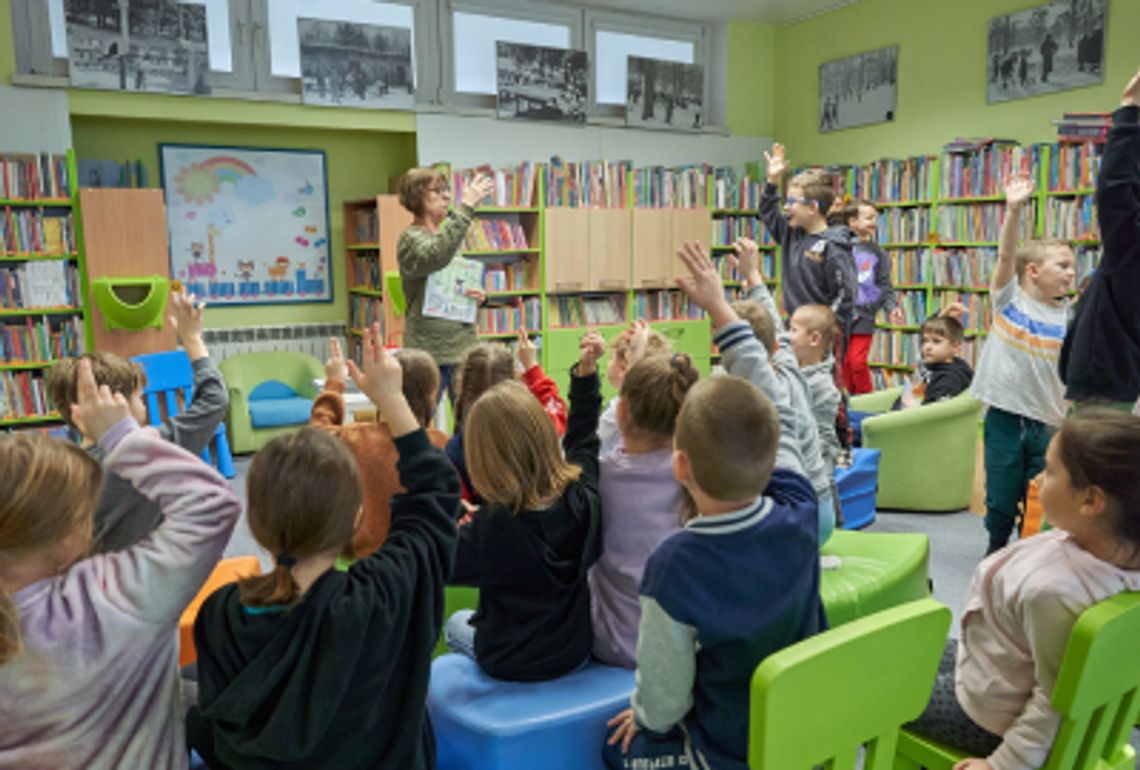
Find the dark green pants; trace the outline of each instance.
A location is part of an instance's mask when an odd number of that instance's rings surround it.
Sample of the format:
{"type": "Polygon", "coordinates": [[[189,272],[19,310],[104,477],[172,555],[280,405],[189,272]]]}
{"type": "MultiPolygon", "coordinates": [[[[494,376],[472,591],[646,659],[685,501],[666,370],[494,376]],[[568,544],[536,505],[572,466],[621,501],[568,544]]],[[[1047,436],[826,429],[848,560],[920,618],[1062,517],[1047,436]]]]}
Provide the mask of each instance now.
{"type": "Polygon", "coordinates": [[[986,478],[986,508],[985,525],[989,535],[989,553],[1006,546],[1015,525],[1018,514],[1018,505],[1025,500],[1029,482],[1043,470],[1045,463],[1045,453],[1054,430],[1044,423],[990,406],[986,414],[984,424],[984,459],[986,478]]]}

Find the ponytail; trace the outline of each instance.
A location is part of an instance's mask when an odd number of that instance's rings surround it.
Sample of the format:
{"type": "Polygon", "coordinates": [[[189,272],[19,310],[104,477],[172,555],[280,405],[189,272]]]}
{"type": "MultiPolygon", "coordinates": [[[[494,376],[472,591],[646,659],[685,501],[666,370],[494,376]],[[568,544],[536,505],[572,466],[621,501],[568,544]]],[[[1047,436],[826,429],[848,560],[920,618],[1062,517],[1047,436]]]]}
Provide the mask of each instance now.
{"type": "Polygon", "coordinates": [[[240,601],[244,605],[254,607],[265,607],[295,604],[301,594],[300,588],[294,579],[290,567],[279,562],[270,573],[244,578],[238,581],[240,601]]]}
{"type": "Polygon", "coordinates": [[[12,594],[6,589],[0,588],[0,666],[4,665],[17,655],[21,649],[21,638],[18,614],[14,603],[12,594]]]}
{"type": "Polygon", "coordinates": [[[672,436],[675,429],[676,419],[688,391],[699,379],[699,371],[695,368],[689,355],[682,353],[670,355],[654,355],[643,358],[630,369],[623,381],[621,393],[622,399],[627,402],[634,427],[641,431],[662,436],[672,436]]]}

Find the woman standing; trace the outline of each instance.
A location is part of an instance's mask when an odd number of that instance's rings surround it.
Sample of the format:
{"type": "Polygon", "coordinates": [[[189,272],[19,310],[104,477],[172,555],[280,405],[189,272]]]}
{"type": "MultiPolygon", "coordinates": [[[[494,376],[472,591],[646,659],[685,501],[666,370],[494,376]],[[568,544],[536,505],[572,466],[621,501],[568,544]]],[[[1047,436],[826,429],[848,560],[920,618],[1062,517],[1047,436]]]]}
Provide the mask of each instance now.
{"type": "MultiPolygon", "coordinates": [[[[401,234],[397,248],[397,257],[406,303],[406,318],[403,346],[427,351],[440,367],[441,389],[454,402],[452,372],[466,350],[478,341],[474,324],[422,315],[427,280],[430,275],[445,268],[460,251],[474,212],[473,207],[493,189],[493,181],[485,175],[478,175],[464,188],[459,206],[451,208],[451,192],[446,177],[434,168],[416,168],[407,172],[401,180],[399,195],[401,205],[414,215],[413,223],[401,234]]],[[[470,288],[464,294],[481,303],[486,296],[481,288],[470,288]]]]}

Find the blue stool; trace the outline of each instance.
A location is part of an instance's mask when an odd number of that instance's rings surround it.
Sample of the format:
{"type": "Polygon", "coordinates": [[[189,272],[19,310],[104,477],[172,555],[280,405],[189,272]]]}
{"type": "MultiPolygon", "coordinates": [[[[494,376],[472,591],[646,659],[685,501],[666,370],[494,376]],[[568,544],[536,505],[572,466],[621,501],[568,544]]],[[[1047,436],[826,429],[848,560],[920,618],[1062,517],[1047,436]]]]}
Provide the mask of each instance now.
{"type": "Polygon", "coordinates": [[[497,680],[483,673],[471,658],[451,653],[433,661],[428,699],[428,706],[436,736],[438,770],[510,770],[540,766],[545,770],[604,770],[602,750],[607,732],[606,722],[628,706],[634,686],[634,671],[591,662],[578,671],[548,682],[525,683],[497,680]]]}
{"type": "Polygon", "coordinates": [[[844,520],[843,528],[849,530],[860,529],[874,522],[876,514],[876,497],[880,456],[881,452],[877,449],[855,449],[852,453],[852,465],[847,468],[836,468],[835,473],[837,487],[844,520]]]}
{"type": "MultiPolygon", "coordinates": [[[[158,397],[162,397],[168,417],[177,415],[180,411],[177,395],[181,393],[183,405],[189,405],[193,387],[193,369],[187,354],[180,350],[134,356],[131,360],[140,364],[146,373],[147,383],[144,390],[149,422],[152,426],[159,426],[163,418],[158,397]]],[[[211,464],[226,478],[235,478],[235,469],[223,421],[218,426],[213,439],[207,447],[202,450],[201,457],[206,463],[211,464]],[[214,451],[211,458],[211,445],[214,451]]]]}

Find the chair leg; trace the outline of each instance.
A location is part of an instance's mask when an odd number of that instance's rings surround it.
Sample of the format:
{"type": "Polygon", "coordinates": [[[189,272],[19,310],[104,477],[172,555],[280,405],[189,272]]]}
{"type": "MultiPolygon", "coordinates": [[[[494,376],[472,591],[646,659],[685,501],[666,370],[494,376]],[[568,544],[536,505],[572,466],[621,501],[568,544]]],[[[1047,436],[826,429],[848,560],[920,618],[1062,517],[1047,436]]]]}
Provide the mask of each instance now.
{"type": "Polygon", "coordinates": [[[228,442],[225,429],[225,425],[221,424],[217,429],[214,440],[214,448],[216,456],[216,467],[223,476],[228,479],[233,479],[236,473],[231,451],[228,442]]]}

